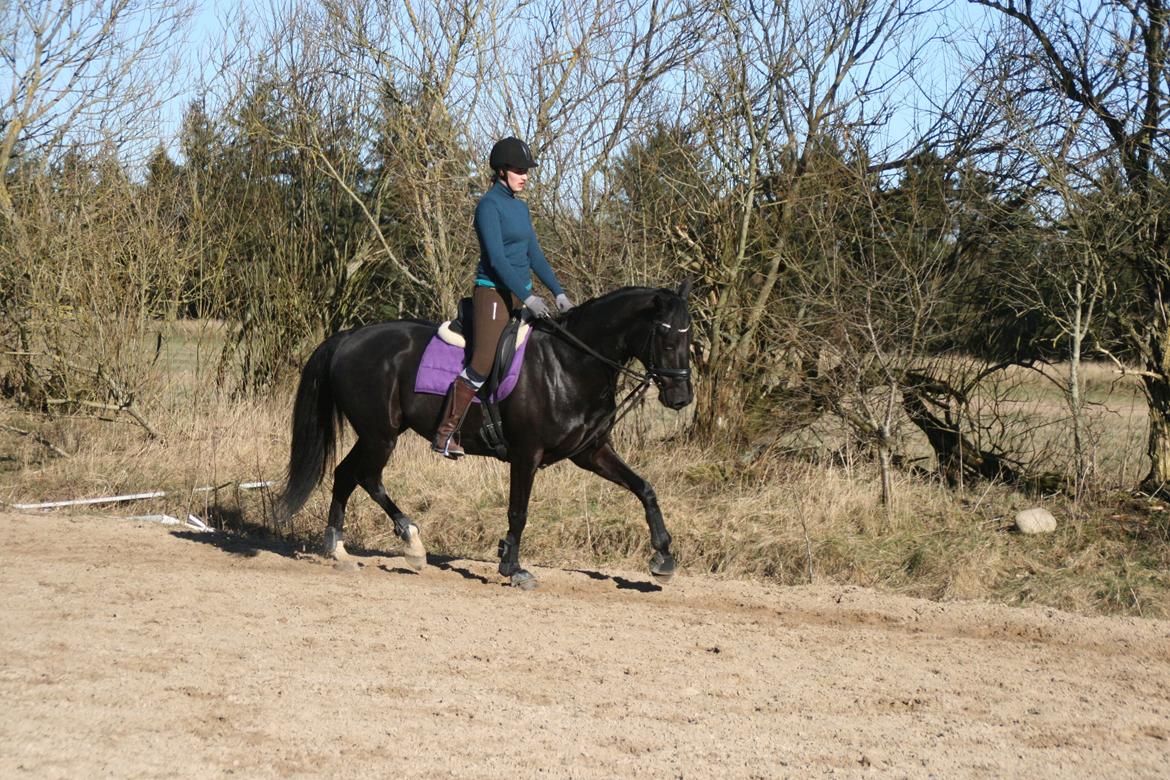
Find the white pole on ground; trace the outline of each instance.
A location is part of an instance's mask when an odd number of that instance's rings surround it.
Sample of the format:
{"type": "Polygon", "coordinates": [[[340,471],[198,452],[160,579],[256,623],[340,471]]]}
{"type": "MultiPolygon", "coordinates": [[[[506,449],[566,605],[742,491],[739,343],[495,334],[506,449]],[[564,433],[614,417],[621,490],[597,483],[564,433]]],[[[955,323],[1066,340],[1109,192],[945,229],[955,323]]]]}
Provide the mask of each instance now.
{"type": "MultiPolygon", "coordinates": [[[[41,509],[88,505],[106,503],[114,503],[165,497],[169,496],[167,491],[151,491],[153,492],[69,500],[34,503],[8,504],[11,508],[20,510],[41,509]]],[[[261,481],[257,482],[238,483],[237,487],[242,490],[251,490],[265,488],[272,485],[272,481],[261,481]]],[[[229,486],[234,483],[228,483],[220,486],[205,486],[194,488],[191,492],[207,492],[217,490],[229,486]]]]}
{"type": "Polygon", "coordinates": [[[135,521],[143,521],[156,522],[165,525],[178,525],[182,523],[178,518],[165,514],[157,514],[153,515],[148,515],[128,516],[119,519],[135,521]]]}
{"type": "Polygon", "coordinates": [[[40,509],[108,503],[112,503],[146,499],[164,497],[168,494],[164,491],[153,491],[155,492],[82,499],[24,504],[10,504],[12,508],[24,510],[31,509],[40,509]]]}

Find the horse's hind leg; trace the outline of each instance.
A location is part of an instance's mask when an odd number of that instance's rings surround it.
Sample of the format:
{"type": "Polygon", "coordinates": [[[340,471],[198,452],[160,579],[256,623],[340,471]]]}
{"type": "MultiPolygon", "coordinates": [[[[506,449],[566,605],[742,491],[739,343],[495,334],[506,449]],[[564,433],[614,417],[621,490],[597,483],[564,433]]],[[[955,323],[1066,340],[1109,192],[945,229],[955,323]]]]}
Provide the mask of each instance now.
{"type": "Polygon", "coordinates": [[[426,553],[418,527],[395,503],[387,494],[381,478],[382,472],[397,443],[396,435],[384,441],[360,439],[351,454],[362,445],[363,458],[354,461],[354,472],[357,482],[386,513],[393,521],[396,535],[405,543],[403,554],[406,564],[417,572],[426,566],[426,553]]]}
{"type": "Polygon", "coordinates": [[[322,554],[341,562],[349,557],[344,545],[344,525],[347,503],[357,484],[355,473],[355,465],[362,457],[360,439],[335,468],[328,522],[324,535],[322,554]]]}

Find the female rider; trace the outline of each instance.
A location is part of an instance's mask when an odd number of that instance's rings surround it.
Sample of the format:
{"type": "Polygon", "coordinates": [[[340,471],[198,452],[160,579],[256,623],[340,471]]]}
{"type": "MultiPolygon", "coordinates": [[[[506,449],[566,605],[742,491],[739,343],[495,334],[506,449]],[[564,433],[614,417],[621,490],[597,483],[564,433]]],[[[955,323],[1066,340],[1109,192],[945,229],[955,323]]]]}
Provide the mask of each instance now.
{"type": "Polygon", "coordinates": [[[528,145],[518,138],[510,137],[498,141],[490,152],[489,163],[493,173],[493,184],[477,203],[474,222],[480,248],[473,295],[473,348],[471,357],[448,391],[443,417],[432,442],[432,449],[453,460],[464,454],[458,439],[459,428],[474,397],[491,370],[500,336],[512,313],[523,305],[536,318],[548,318],[551,312],[544,300],[533,292],[531,273],[535,273],[555,296],[556,306],[563,313],[573,306],[539,246],[526,203],[515,196],[526,187],[529,170],[537,166],[528,145]]]}

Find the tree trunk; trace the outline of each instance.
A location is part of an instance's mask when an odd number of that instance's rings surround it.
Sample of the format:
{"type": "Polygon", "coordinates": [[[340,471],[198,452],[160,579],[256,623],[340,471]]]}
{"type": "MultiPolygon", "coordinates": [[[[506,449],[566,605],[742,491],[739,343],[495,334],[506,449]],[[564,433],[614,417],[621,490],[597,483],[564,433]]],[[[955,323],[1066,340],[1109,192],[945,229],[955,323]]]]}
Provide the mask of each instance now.
{"type": "Polygon", "coordinates": [[[881,501],[884,509],[887,527],[893,512],[892,453],[883,435],[880,439],[878,445],[879,463],[881,487],[881,501]]]}
{"type": "Polygon", "coordinates": [[[1147,453],[1150,459],[1150,470],[1142,484],[1142,489],[1152,494],[1170,492],[1170,377],[1146,375],[1143,379],[1149,407],[1149,433],[1147,453]]]}
{"type": "Polygon", "coordinates": [[[690,432],[700,440],[705,442],[724,441],[738,442],[744,435],[743,415],[745,404],[742,386],[739,380],[733,379],[737,374],[725,366],[709,366],[709,372],[700,372],[700,377],[696,384],[695,413],[690,432]]]}
{"type": "MultiPolygon", "coordinates": [[[[996,480],[1038,492],[1052,492],[1060,490],[1065,483],[1062,475],[1051,473],[1026,473],[1022,465],[1003,453],[980,449],[975,443],[968,439],[952,420],[939,417],[930,411],[928,404],[935,405],[929,398],[930,390],[921,386],[909,385],[903,391],[903,407],[911,421],[923,432],[935,453],[940,474],[949,486],[956,487],[967,477],[973,481],[996,480]]],[[[931,389],[937,393],[943,387],[935,383],[931,389]]]]}
{"type": "Polygon", "coordinates": [[[1147,452],[1150,462],[1150,469],[1140,488],[1151,494],[1170,495],[1170,359],[1170,324],[1167,320],[1167,309],[1160,303],[1164,298],[1164,287],[1160,284],[1155,286],[1151,296],[1154,303],[1154,316],[1144,333],[1143,356],[1145,371],[1142,378],[1148,407],[1149,425],[1147,452]]]}
{"type": "Polygon", "coordinates": [[[1075,303],[1074,320],[1071,336],[1071,346],[1068,379],[1068,396],[1073,428],[1073,439],[1075,478],[1074,484],[1075,496],[1081,497],[1083,485],[1088,476],[1087,458],[1084,450],[1083,419],[1083,402],[1080,389],[1081,384],[1080,373],[1083,339],[1085,332],[1082,320],[1083,298],[1083,285],[1079,280],[1075,286],[1075,303]]]}
{"type": "Polygon", "coordinates": [[[882,504],[885,510],[887,528],[892,517],[893,509],[892,465],[893,461],[893,424],[895,411],[898,407],[899,384],[891,378],[888,384],[888,393],[881,421],[875,425],[877,435],[882,493],[882,504]]]}

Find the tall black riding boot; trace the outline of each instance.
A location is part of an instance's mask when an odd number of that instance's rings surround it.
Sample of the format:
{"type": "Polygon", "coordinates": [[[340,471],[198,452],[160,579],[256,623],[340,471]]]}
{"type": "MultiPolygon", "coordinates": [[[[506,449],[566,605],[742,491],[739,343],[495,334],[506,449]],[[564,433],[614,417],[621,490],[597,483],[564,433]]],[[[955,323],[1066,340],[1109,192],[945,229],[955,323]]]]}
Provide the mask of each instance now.
{"type": "Polygon", "coordinates": [[[460,445],[458,435],[459,429],[477,391],[463,376],[457,376],[447,394],[444,415],[432,441],[432,449],[451,459],[456,459],[466,454],[460,445]]]}

